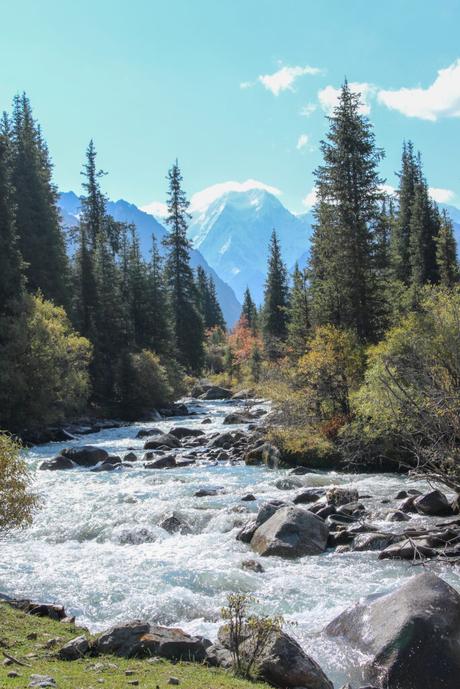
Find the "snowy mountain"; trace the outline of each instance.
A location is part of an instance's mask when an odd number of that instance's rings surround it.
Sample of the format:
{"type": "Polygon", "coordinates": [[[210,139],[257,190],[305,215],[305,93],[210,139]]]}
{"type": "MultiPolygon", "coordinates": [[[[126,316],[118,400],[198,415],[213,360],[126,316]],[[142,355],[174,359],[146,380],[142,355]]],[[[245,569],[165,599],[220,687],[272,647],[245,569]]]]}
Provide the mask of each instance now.
{"type": "MultiPolygon", "coordinates": [[[[144,258],[148,259],[152,243],[152,233],[157,240],[160,251],[162,250],[161,241],[167,232],[164,226],[151,215],[141,210],[136,206],[123,200],[119,200],[115,202],[109,201],[107,205],[107,210],[116,220],[131,223],[136,226],[139,237],[141,249],[144,258]]],[[[218,299],[228,326],[232,327],[240,315],[241,307],[231,287],[223,281],[213,268],[209,265],[201,253],[194,248],[190,253],[191,264],[194,269],[201,265],[207,274],[211,275],[215,283],[218,299]]],[[[72,191],[60,193],[59,204],[64,224],[67,228],[74,227],[77,223],[80,204],[80,198],[72,191]]]]}
{"type": "Polygon", "coordinates": [[[265,189],[254,189],[244,191],[228,191],[194,214],[189,230],[189,236],[195,248],[199,249],[207,261],[234,290],[237,296],[241,301],[245,288],[249,287],[256,302],[261,303],[263,296],[263,288],[266,270],[268,246],[272,230],[276,229],[280,241],[285,263],[290,268],[308,251],[312,216],[308,213],[298,216],[291,213],[279,200],[276,196],[265,189]]]}

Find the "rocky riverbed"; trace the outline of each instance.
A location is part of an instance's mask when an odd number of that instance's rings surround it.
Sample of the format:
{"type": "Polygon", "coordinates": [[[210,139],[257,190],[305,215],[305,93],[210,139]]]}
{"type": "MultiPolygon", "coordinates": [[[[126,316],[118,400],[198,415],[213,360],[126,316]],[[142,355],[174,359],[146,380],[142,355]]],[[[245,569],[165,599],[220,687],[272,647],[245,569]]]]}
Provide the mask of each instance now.
{"type": "Polygon", "coordinates": [[[369,658],[370,651],[322,631],[334,618],[364,595],[393,591],[419,571],[410,560],[382,558],[383,548],[410,547],[418,538],[418,548],[452,548],[450,563],[438,561],[429,568],[459,590],[460,574],[455,562],[455,526],[445,525],[458,519],[438,495],[429,500],[437,513],[432,517],[422,496],[434,490],[429,485],[394,474],[344,474],[336,472],[295,472],[252,464],[263,454],[275,467],[277,456],[257,433],[270,404],[206,399],[186,401],[190,415],[104,430],[68,441],[33,447],[27,455],[45,503],[31,528],[4,541],[0,563],[0,592],[61,604],[94,632],[128,619],[139,618],[151,624],[173,625],[215,641],[219,625],[219,612],[228,592],[238,590],[256,594],[262,612],[281,615],[297,625],[290,630],[338,688],[347,680],[360,687],[361,668],[369,658]],[[326,526],[313,531],[300,512],[299,531],[314,543],[294,552],[278,547],[280,524],[266,522],[257,538],[240,538],[269,502],[282,510],[275,519],[298,519],[298,510],[313,509],[326,526]],[[443,543],[435,541],[450,530],[443,543]]]}

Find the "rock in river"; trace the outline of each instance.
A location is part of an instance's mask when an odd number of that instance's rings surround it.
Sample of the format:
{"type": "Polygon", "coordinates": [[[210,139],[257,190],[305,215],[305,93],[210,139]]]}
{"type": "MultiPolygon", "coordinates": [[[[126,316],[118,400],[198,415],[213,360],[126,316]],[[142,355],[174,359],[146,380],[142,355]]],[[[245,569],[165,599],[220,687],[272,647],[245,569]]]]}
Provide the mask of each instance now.
{"type": "Polygon", "coordinates": [[[144,449],[156,449],[163,446],[168,447],[171,449],[180,447],[180,442],[177,438],[172,435],[168,433],[163,433],[165,434],[157,435],[152,439],[147,441],[144,445],[144,449]]]}
{"type": "Polygon", "coordinates": [[[424,515],[435,516],[441,516],[454,514],[452,508],[448,501],[446,496],[438,490],[433,490],[433,491],[415,498],[413,504],[417,512],[424,515]]]}
{"type": "Polygon", "coordinates": [[[63,449],[61,453],[64,457],[71,460],[80,466],[89,467],[94,466],[100,462],[106,461],[109,456],[108,452],[101,448],[93,446],[82,446],[80,447],[72,447],[63,449]]]}
{"type": "Polygon", "coordinates": [[[323,552],[326,548],[329,530],[324,521],[309,511],[300,507],[288,505],[279,509],[255,531],[251,541],[251,547],[259,554],[265,556],[279,556],[289,558],[301,557],[307,555],[314,555],[323,552]]]}
{"type": "Polygon", "coordinates": [[[460,594],[443,580],[429,572],[412,577],[395,591],[378,597],[373,596],[360,602],[341,614],[326,627],[326,634],[344,638],[362,652],[374,656],[365,668],[365,680],[390,689],[457,689],[460,675],[460,594]]]}

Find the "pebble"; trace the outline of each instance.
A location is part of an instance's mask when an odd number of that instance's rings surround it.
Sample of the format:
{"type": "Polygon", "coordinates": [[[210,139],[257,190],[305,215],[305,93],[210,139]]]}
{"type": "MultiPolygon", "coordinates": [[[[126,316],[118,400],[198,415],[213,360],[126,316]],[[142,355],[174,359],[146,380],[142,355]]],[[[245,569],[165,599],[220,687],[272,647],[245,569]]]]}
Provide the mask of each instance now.
{"type": "Polygon", "coordinates": [[[128,682],[128,685],[134,686],[138,686],[139,684],[139,680],[135,679],[137,680],[132,680],[128,682]]]}
{"type": "Polygon", "coordinates": [[[126,676],[131,676],[135,674],[135,671],[131,670],[132,669],[128,669],[124,671],[126,676]]]}
{"type": "Polygon", "coordinates": [[[26,638],[28,639],[26,640],[37,640],[38,636],[36,632],[32,632],[28,634],[26,638]]]}
{"type": "Polygon", "coordinates": [[[21,674],[15,671],[11,671],[7,673],[7,677],[10,678],[16,678],[21,677],[21,674]]]}
{"type": "Polygon", "coordinates": [[[13,664],[13,661],[11,659],[7,658],[6,657],[3,661],[3,665],[5,666],[9,666],[13,664]]]}
{"type": "Polygon", "coordinates": [[[168,684],[171,685],[180,685],[180,681],[178,678],[174,677],[170,677],[168,681],[168,684]]]}

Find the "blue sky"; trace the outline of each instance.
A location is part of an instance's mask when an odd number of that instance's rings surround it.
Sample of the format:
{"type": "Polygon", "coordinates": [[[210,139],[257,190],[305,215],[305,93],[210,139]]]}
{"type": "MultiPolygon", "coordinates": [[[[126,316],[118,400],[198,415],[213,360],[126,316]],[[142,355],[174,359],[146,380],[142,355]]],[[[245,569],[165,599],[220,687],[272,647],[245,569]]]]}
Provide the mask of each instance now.
{"type": "Polygon", "coordinates": [[[177,155],[183,170],[186,189],[190,195],[217,183],[255,179],[280,191],[282,201],[293,211],[300,212],[312,197],[313,171],[320,161],[318,144],[326,129],[325,113],[333,105],[335,90],[346,76],[367,94],[366,108],[375,127],[377,143],[387,151],[381,173],[394,185],[403,138],[411,138],[423,154],[426,174],[437,198],[460,206],[460,0],[388,0],[384,3],[371,0],[176,0],[172,2],[153,0],[78,0],[23,0],[16,2],[1,2],[0,53],[0,109],[8,108],[15,92],[26,90],[47,138],[55,165],[55,178],[61,190],[79,190],[81,165],[88,140],[94,137],[101,167],[109,172],[103,184],[113,200],[122,197],[140,205],[164,200],[166,171],[177,155]]]}

